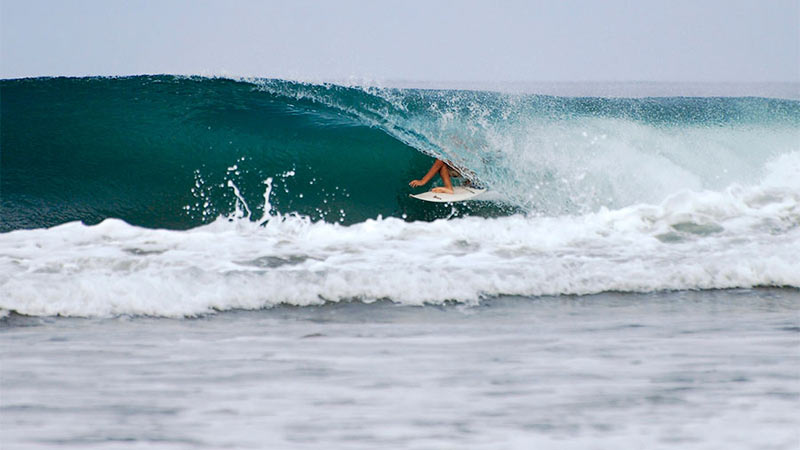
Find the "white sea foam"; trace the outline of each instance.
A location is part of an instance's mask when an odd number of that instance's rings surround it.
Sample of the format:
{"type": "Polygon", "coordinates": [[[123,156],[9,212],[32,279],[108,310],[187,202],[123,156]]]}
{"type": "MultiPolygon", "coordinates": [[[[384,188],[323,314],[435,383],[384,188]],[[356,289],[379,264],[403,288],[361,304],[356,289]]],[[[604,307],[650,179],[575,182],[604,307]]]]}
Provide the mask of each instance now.
{"type": "Polygon", "coordinates": [[[709,289],[761,286],[800,286],[800,160],[796,153],[783,156],[769,166],[770,174],[759,187],[731,186],[723,191],[682,191],[655,205],[642,204],[578,216],[540,217],[519,215],[499,218],[468,218],[409,223],[396,218],[380,218],[349,226],[318,222],[295,216],[271,216],[254,222],[248,218],[220,219],[209,225],[186,231],[153,230],[132,226],[119,220],[107,220],[93,227],[73,222],[48,229],[14,231],[0,236],[0,309],[31,315],[102,316],[133,314],[180,317],[238,308],[253,309],[283,304],[308,305],[332,301],[389,299],[404,304],[440,303],[451,300],[469,303],[497,295],[541,295],[588,294],[606,291],[646,292],[660,290],[709,289]]]}

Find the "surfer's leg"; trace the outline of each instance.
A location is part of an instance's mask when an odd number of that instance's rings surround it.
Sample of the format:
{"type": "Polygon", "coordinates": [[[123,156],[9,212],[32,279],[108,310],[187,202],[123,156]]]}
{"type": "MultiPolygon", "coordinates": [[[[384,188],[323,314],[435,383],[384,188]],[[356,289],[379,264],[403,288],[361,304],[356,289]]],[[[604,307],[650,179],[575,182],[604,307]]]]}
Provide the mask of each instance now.
{"type": "MultiPolygon", "coordinates": [[[[446,164],[442,163],[439,173],[444,183],[444,187],[437,187],[432,189],[431,192],[444,193],[448,193],[452,194],[454,192],[450,176],[450,168],[446,164]]],[[[437,162],[441,162],[438,159],[437,162]]]]}
{"type": "Polygon", "coordinates": [[[440,173],[441,170],[446,167],[445,163],[441,160],[437,159],[434,163],[431,168],[428,172],[422,179],[416,180],[412,180],[409,184],[410,186],[415,187],[421,186],[429,182],[432,177],[437,173],[440,173]]]}

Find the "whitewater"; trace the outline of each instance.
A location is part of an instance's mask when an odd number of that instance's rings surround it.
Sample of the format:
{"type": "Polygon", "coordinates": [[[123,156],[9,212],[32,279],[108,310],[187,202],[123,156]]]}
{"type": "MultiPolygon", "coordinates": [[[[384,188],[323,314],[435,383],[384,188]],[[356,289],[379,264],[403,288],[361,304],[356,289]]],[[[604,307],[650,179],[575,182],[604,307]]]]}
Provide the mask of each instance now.
{"type": "MultiPolygon", "coordinates": [[[[187,231],[154,230],[132,226],[113,218],[93,226],[71,223],[48,229],[16,231],[3,236],[2,282],[5,292],[0,308],[28,315],[98,316],[145,315],[173,317],[192,316],[229,309],[259,309],[280,304],[307,305],[356,300],[371,302],[380,299],[415,305],[456,301],[474,304],[482,299],[505,295],[531,296],[698,289],[717,289],[768,286],[800,287],[800,226],[800,177],[800,159],[794,153],[775,162],[765,184],[750,188],[735,186],[720,192],[680,192],[655,205],[637,205],[612,211],[606,209],[582,216],[542,217],[519,215],[492,218],[470,217],[409,222],[396,218],[379,218],[348,226],[291,215],[272,214],[268,201],[266,214],[252,221],[246,203],[233,215],[187,231]]],[[[263,196],[270,198],[271,178],[263,196]]]]}
{"type": "Polygon", "coordinates": [[[433,87],[400,88],[262,79],[157,76],[0,80],[0,425],[9,448],[137,448],[320,448],[795,448],[800,438],[800,162],[800,101],[791,96],[760,97],[704,95],[682,96],[674,85],[669,96],[594,96],[433,87]],[[438,205],[412,200],[408,181],[422,177],[435,158],[445,159],[492,194],[482,201],[438,205]]]}

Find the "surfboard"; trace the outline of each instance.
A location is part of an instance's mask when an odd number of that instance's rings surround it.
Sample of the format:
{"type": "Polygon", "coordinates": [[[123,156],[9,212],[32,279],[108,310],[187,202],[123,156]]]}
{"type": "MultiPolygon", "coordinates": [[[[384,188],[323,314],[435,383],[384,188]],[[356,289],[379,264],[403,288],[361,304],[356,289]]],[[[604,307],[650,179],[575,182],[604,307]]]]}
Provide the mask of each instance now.
{"type": "Polygon", "coordinates": [[[432,202],[456,202],[470,200],[486,192],[486,189],[466,186],[455,186],[453,194],[431,192],[431,191],[418,194],[412,194],[409,196],[420,200],[432,202]]]}

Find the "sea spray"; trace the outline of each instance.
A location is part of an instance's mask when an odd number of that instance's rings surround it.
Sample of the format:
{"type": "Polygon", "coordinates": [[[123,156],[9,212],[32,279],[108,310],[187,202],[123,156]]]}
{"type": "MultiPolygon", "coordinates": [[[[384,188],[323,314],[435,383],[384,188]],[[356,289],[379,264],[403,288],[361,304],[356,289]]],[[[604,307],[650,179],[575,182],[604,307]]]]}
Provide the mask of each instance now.
{"type": "Polygon", "coordinates": [[[656,204],[643,204],[573,216],[548,217],[520,214],[494,218],[471,217],[409,222],[393,217],[373,219],[347,226],[312,219],[298,214],[282,214],[269,207],[272,180],[265,179],[263,197],[267,208],[259,218],[244,201],[239,213],[187,231],[153,230],[110,219],[92,227],[75,222],[48,229],[20,230],[0,235],[0,286],[4,292],[0,309],[28,315],[98,316],[141,315],[176,317],[205,314],[232,309],[261,309],[283,304],[300,306],[343,301],[372,302],[384,298],[405,305],[440,304],[450,301],[472,304],[501,295],[535,296],[698,289],[716,289],[767,286],[800,287],[800,193],[795,176],[787,186],[773,181],[800,164],[800,154],[794,153],[773,162],[763,184],[751,187],[733,185],[723,191],[681,191],[656,204]]]}

